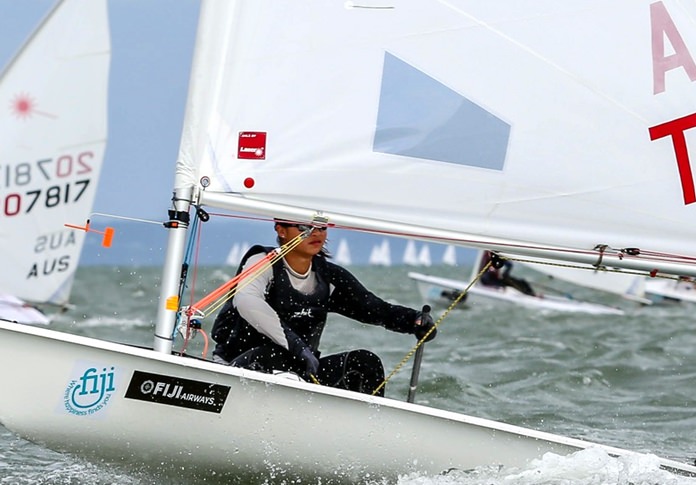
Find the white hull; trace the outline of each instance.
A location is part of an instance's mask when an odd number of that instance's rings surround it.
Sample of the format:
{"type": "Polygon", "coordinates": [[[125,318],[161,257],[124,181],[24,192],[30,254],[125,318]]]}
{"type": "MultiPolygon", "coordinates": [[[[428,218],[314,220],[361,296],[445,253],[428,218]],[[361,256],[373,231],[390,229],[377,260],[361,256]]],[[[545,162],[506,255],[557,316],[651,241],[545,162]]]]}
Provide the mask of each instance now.
{"type": "MultiPolygon", "coordinates": [[[[552,295],[530,296],[510,287],[499,288],[474,285],[468,290],[467,298],[472,297],[505,302],[531,308],[563,312],[577,312],[593,314],[607,314],[624,315],[623,310],[614,307],[552,295]]],[[[441,297],[441,290],[445,289],[460,292],[466,290],[470,283],[464,281],[409,272],[408,276],[418,282],[420,292],[424,299],[433,300],[441,297]]]]}
{"type": "MultiPolygon", "coordinates": [[[[367,475],[387,476],[410,471],[434,474],[453,468],[466,469],[484,465],[523,466],[547,452],[565,455],[596,445],[612,455],[629,455],[633,452],[393,400],[349,392],[184,357],[52,331],[48,329],[0,322],[0,361],[4,369],[23,368],[23,373],[7,372],[0,373],[0,388],[5,389],[0,405],[0,423],[21,436],[57,450],[114,463],[132,463],[165,473],[190,474],[198,477],[268,473],[333,477],[350,481],[367,475]],[[220,412],[182,407],[186,396],[202,396],[213,384],[219,386],[216,401],[220,412]],[[168,394],[175,395],[168,403],[154,403],[151,396],[168,394]],[[151,374],[137,382],[142,373],[151,374]],[[83,379],[88,375],[99,376],[93,379],[83,379]]],[[[696,467],[662,459],[662,466],[683,473],[696,473],[696,467]]]]}
{"type": "Polygon", "coordinates": [[[654,301],[659,302],[665,300],[669,300],[677,302],[696,303],[696,287],[692,283],[682,282],[678,282],[673,280],[657,279],[647,279],[645,285],[645,291],[648,297],[654,301]]]}

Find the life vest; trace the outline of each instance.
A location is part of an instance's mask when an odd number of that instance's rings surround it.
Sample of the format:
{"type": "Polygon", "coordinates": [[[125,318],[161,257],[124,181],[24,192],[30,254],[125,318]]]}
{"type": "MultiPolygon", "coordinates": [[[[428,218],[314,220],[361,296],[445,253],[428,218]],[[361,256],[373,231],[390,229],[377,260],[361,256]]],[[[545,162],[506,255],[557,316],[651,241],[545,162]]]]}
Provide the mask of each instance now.
{"type": "MultiPolygon", "coordinates": [[[[282,323],[316,351],[326,322],[330,293],[330,271],[324,256],[317,255],[312,259],[312,269],[316,274],[317,286],[312,294],[306,295],[296,290],[290,282],[290,278],[281,261],[273,265],[273,279],[265,293],[265,299],[278,315],[282,323]]],[[[272,343],[271,339],[260,333],[241,317],[230,299],[223,307],[215,320],[211,333],[212,337],[217,343],[214,353],[228,361],[255,347],[272,343]]],[[[255,245],[243,256],[236,274],[239,274],[249,258],[255,254],[271,252],[274,248],[255,245]]]]}

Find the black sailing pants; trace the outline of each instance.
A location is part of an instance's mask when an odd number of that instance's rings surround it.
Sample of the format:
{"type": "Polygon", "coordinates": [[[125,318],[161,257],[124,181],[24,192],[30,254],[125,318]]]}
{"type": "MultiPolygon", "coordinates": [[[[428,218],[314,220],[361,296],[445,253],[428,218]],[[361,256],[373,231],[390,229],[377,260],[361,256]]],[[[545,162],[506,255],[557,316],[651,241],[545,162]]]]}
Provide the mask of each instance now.
{"type": "MultiPolygon", "coordinates": [[[[330,355],[319,359],[319,368],[316,377],[320,384],[332,387],[370,394],[383,382],[385,376],[382,362],[378,356],[370,351],[363,349],[359,349],[330,355]]],[[[288,351],[276,345],[266,345],[253,348],[234,359],[230,365],[252,369],[268,373],[275,371],[293,372],[305,378],[305,365],[303,361],[297,358],[288,351]]],[[[376,395],[384,396],[384,385],[376,395]]]]}

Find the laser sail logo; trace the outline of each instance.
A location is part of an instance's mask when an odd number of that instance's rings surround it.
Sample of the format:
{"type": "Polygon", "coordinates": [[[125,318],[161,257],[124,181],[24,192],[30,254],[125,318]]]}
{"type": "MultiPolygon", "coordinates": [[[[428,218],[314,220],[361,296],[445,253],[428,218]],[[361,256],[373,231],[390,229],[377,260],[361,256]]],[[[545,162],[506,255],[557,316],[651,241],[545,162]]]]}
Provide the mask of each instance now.
{"type": "Polygon", "coordinates": [[[75,378],[69,382],[64,392],[63,403],[64,410],[73,415],[82,416],[93,415],[103,410],[107,405],[116,389],[116,371],[114,366],[86,365],[76,366],[74,373],[75,378]]]}

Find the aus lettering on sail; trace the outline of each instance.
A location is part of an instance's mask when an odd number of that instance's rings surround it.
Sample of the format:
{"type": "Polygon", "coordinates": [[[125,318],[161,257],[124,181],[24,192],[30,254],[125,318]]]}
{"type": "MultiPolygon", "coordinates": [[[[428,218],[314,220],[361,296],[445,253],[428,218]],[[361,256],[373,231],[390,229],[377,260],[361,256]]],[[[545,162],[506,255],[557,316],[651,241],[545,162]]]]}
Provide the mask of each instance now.
{"type": "Polygon", "coordinates": [[[61,231],[39,235],[36,240],[34,248],[36,259],[30,263],[30,267],[27,273],[27,279],[39,278],[52,275],[56,273],[64,273],[70,269],[71,261],[71,256],[77,243],[75,231],[70,230],[61,231]]]}
{"type": "MultiPolygon", "coordinates": [[[[670,76],[686,75],[692,83],[696,80],[696,63],[677,25],[662,1],[650,4],[650,15],[653,81],[653,96],[664,96],[669,90],[669,84],[670,76]]],[[[670,136],[676,159],[685,205],[696,203],[696,191],[689,157],[686,131],[696,126],[696,112],[691,112],[675,119],[667,120],[648,129],[652,141],[670,136]]],[[[696,107],[684,103],[685,111],[693,111],[696,107]]]]}

